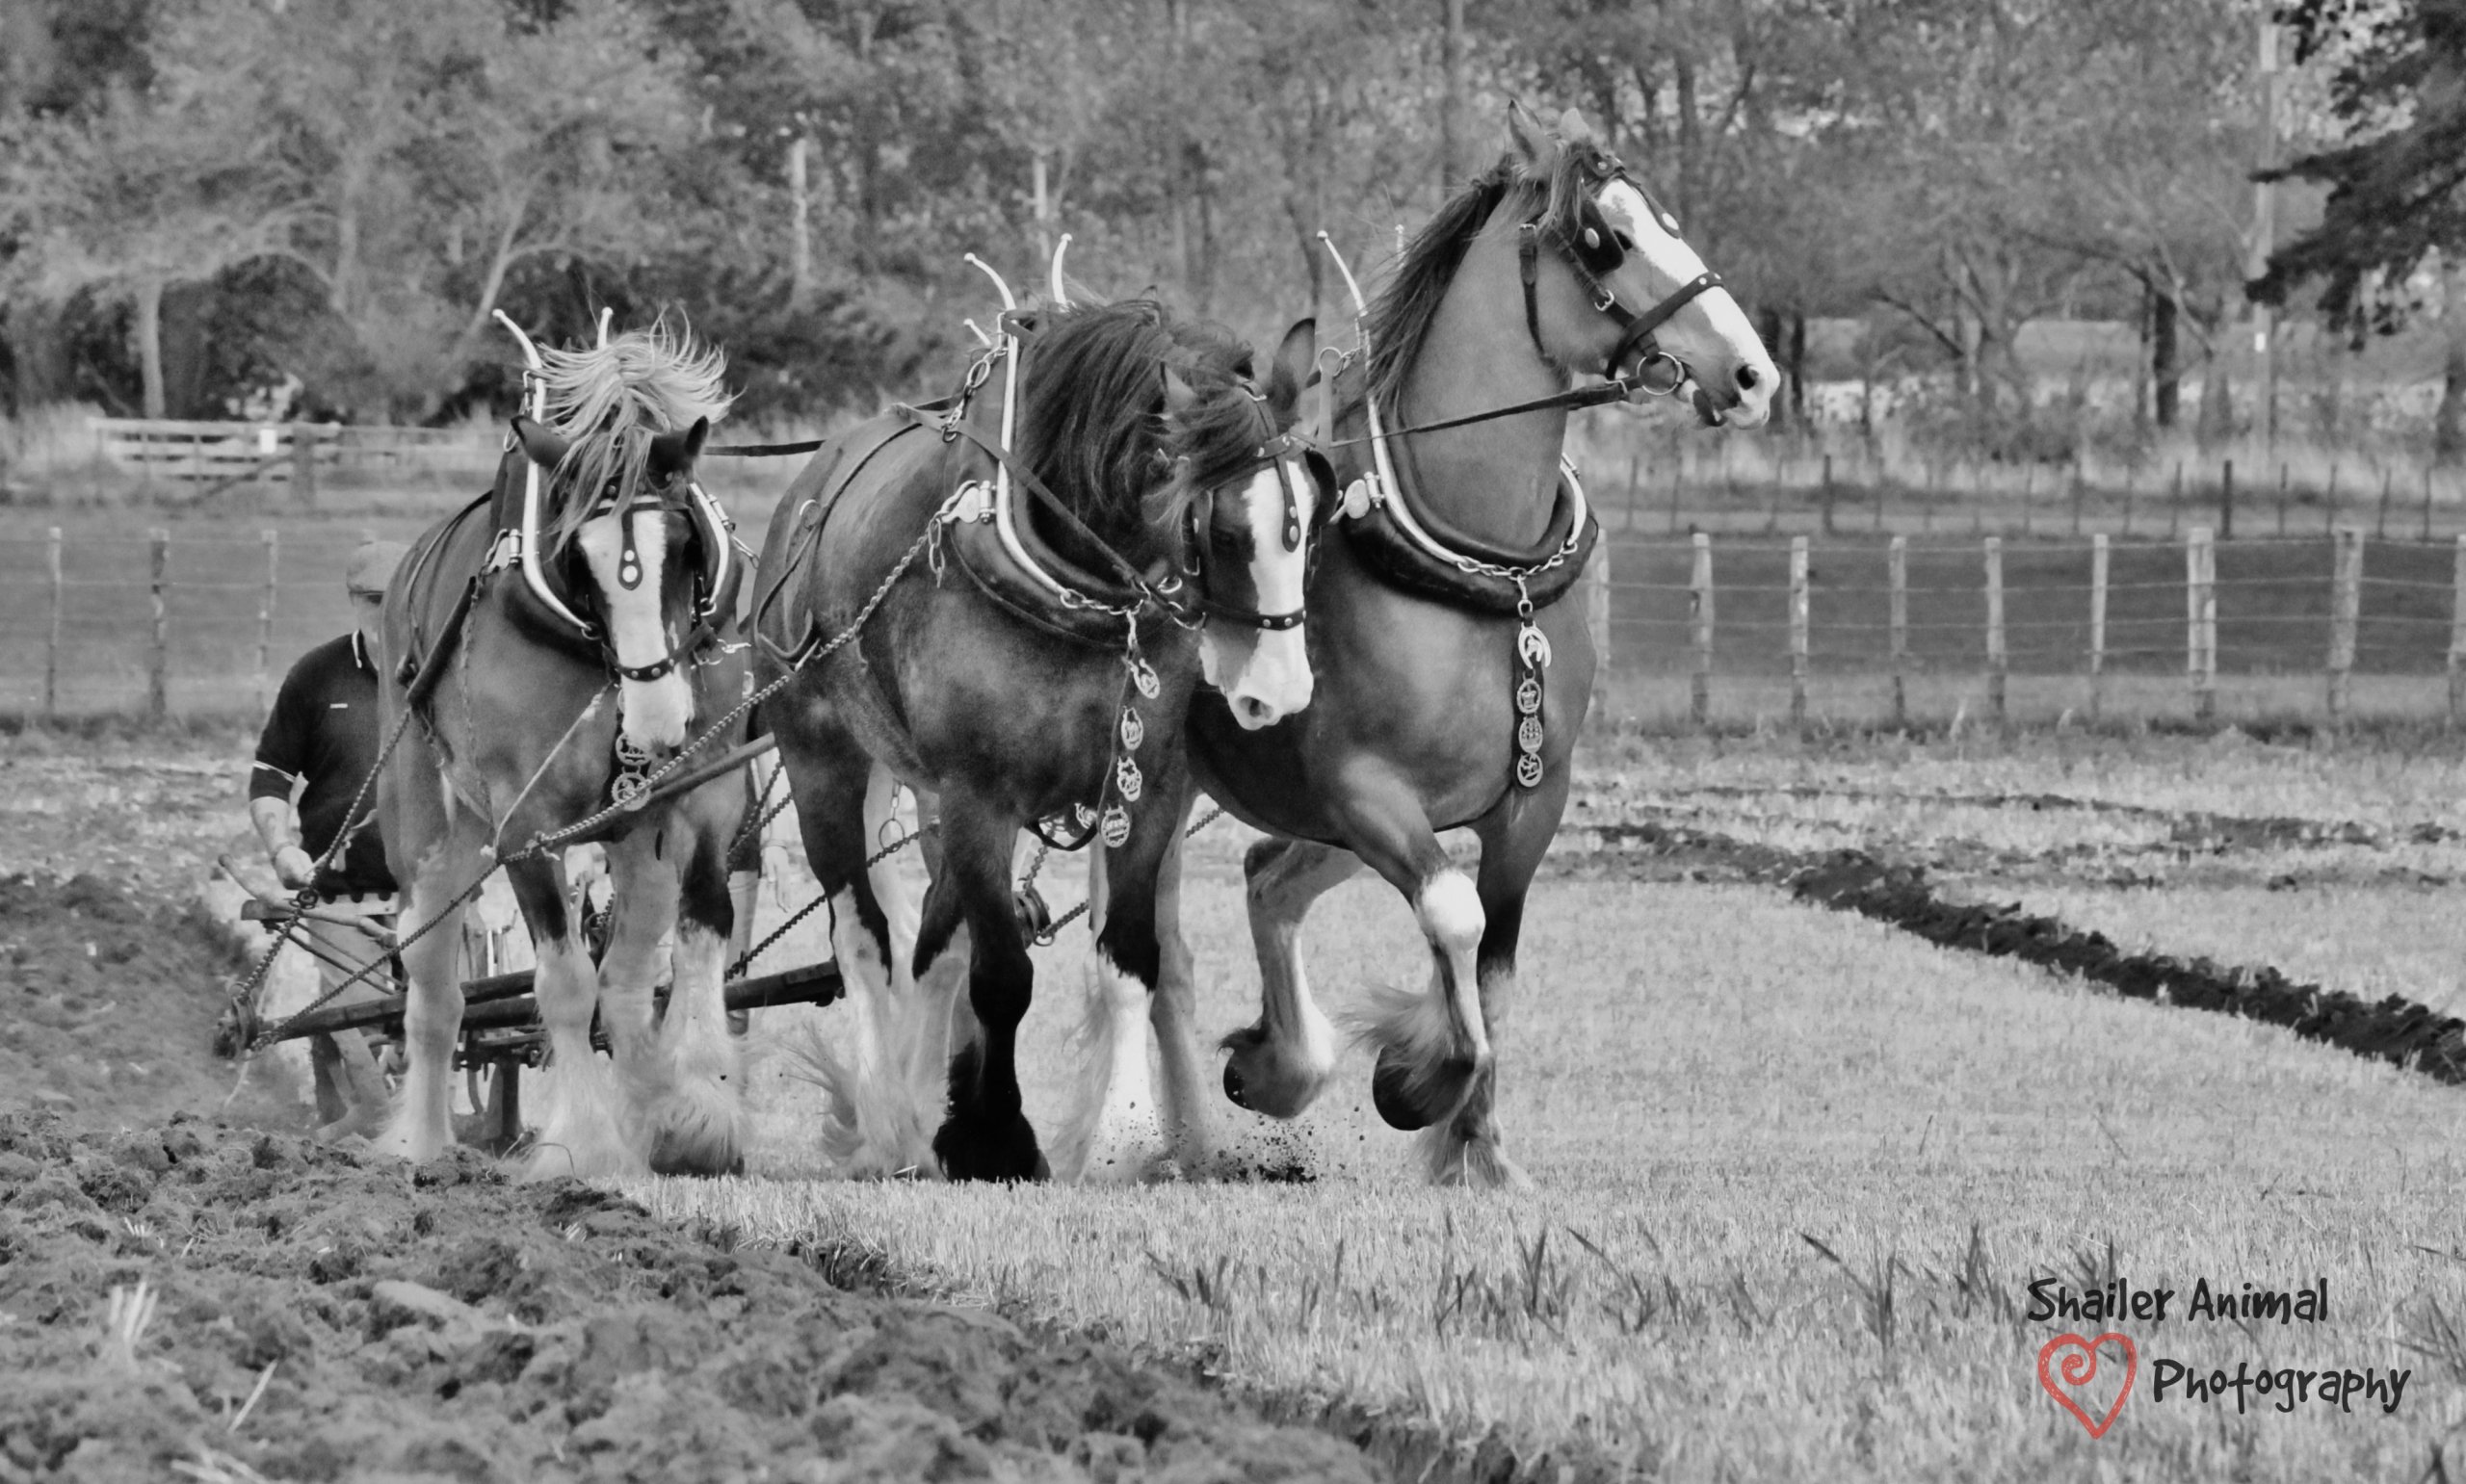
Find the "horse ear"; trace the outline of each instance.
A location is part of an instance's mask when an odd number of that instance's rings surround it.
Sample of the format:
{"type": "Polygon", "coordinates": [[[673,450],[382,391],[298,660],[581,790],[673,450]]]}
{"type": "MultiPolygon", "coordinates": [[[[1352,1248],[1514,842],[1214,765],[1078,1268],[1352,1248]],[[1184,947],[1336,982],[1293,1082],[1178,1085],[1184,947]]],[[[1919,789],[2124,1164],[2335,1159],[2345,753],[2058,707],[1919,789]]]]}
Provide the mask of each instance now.
{"type": "Polygon", "coordinates": [[[1584,117],[1577,110],[1570,108],[1563,112],[1559,121],[1558,132],[1561,141],[1570,145],[1580,143],[1590,144],[1597,143],[1597,137],[1584,117]]]}
{"type": "Polygon", "coordinates": [[[1287,331],[1278,348],[1272,372],[1270,386],[1271,398],[1281,411],[1288,409],[1298,399],[1316,355],[1316,324],[1313,316],[1296,322],[1287,331]]]}
{"type": "Polygon", "coordinates": [[[1510,98],[1508,106],[1508,145],[1526,168],[1535,170],[1545,170],[1558,152],[1558,143],[1541,120],[1518,99],[1510,98]]]}
{"type": "Polygon", "coordinates": [[[1168,422],[1181,422],[1199,400],[1196,393],[1170,366],[1162,366],[1161,371],[1165,416],[1168,422]]]}
{"type": "Polygon", "coordinates": [[[516,414],[512,423],[518,440],[531,461],[545,468],[554,469],[562,463],[569,448],[569,442],[528,416],[516,414]]]}
{"type": "Polygon", "coordinates": [[[646,460],[647,471],[655,482],[665,483],[678,473],[691,469],[702,448],[708,430],[708,419],[698,419],[686,432],[662,434],[652,438],[646,460]]]}

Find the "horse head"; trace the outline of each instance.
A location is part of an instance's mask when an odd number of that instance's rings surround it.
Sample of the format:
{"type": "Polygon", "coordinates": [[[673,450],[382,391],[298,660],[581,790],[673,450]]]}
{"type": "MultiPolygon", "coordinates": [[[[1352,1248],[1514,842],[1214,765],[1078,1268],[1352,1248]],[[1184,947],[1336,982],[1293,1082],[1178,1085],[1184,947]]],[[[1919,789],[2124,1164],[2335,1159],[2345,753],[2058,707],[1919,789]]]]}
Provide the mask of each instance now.
{"type": "MultiPolygon", "coordinates": [[[[708,432],[709,412],[698,412],[686,427],[656,430],[620,409],[583,424],[590,431],[571,435],[521,416],[514,425],[522,456],[550,483],[545,501],[526,502],[526,547],[536,552],[531,572],[582,626],[582,637],[598,644],[619,690],[621,742],[640,756],[681,746],[695,716],[695,694],[684,671],[732,616],[740,572],[725,517],[695,479],[695,465],[708,432]]],[[[550,389],[560,368],[551,361],[550,389]]],[[[572,352],[569,363],[594,352],[572,352]]]]}
{"type": "Polygon", "coordinates": [[[1198,635],[1202,680],[1224,695],[1236,721],[1247,730],[1269,726],[1308,705],[1314,686],[1301,624],[1310,541],[1321,511],[1332,508],[1333,473],[1324,455],[1293,434],[1302,381],[1315,349],[1315,322],[1304,319],[1291,327],[1281,344],[1265,391],[1258,389],[1245,358],[1230,388],[1220,391],[1213,404],[1168,365],[1164,373],[1167,452],[1185,502],[1182,563],[1207,618],[1198,635]]]}
{"type": "Polygon", "coordinates": [[[1600,148],[1585,120],[1570,109],[1554,133],[1519,102],[1509,104],[1508,155],[1500,167],[1516,187],[1506,197],[1533,202],[1519,230],[1529,331],[1545,355],[1562,366],[1600,370],[1605,377],[1637,378],[1655,392],[1672,393],[1686,386],[1703,422],[1747,428],[1764,423],[1779,378],[1773,362],[1739,304],[1680,235],[1678,223],[1616,157],[1600,148]]]}

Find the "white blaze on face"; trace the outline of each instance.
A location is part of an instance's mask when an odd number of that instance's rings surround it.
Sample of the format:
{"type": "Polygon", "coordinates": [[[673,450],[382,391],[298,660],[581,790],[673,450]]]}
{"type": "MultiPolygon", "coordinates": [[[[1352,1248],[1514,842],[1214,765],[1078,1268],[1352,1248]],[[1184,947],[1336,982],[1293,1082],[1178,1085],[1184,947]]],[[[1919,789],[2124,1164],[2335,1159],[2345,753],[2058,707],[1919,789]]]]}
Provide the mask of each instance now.
{"type": "MultiPolygon", "coordinates": [[[[1765,345],[1728,290],[1716,286],[1694,299],[1656,331],[1658,340],[1688,366],[1701,388],[1727,412],[1724,421],[1733,427],[1751,428],[1767,418],[1779,377],[1765,345]]],[[[1606,221],[1635,245],[1634,250],[1651,269],[1653,298],[1627,306],[1641,314],[1662,297],[1705,273],[1705,265],[1634,185],[1624,179],[1612,181],[1596,199],[1606,221]]]]}
{"type": "MultiPolygon", "coordinates": [[[[1314,689],[1301,625],[1280,630],[1260,630],[1216,618],[1199,631],[1202,678],[1225,695],[1238,724],[1247,730],[1268,726],[1308,706],[1314,689]]],[[[1238,493],[1228,489],[1220,496],[1220,509],[1227,498],[1238,498],[1252,536],[1252,555],[1247,566],[1256,612],[1272,616],[1299,611],[1303,603],[1308,543],[1319,489],[1299,458],[1258,470],[1238,493]],[[1285,481],[1290,481],[1296,499],[1295,514],[1304,537],[1293,550],[1286,550],[1285,481]]]]}
{"type": "MultiPolygon", "coordinates": [[[[620,577],[624,540],[623,520],[614,512],[586,521],[577,537],[601,596],[601,611],[619,664],[632,669],[652,665],[669,654],[672,641],[663,622],[662,596],[668,516],[646,512],[633,520],[639,579],[629,589],[620,577]]],[[[692,713],[692,693],[681,671],[673,668],[654,681],[620,680],[621,732],[638,747],[670,749],[683,745],[692,713]]]]}

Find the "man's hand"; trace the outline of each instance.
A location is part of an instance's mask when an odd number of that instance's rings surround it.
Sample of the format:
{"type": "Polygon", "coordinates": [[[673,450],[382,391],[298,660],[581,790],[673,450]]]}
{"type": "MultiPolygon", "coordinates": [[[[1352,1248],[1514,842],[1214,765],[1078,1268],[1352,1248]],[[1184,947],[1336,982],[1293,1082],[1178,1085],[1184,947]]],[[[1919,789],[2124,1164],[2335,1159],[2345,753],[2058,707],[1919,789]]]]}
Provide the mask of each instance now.
{"type": "Polygon", "coordinates": [[[289,844],[277,849],[272,857],[273,868],[283,885],[296,890],[309,886],[315,871],[315,860],[299,844],[289,844]]]}

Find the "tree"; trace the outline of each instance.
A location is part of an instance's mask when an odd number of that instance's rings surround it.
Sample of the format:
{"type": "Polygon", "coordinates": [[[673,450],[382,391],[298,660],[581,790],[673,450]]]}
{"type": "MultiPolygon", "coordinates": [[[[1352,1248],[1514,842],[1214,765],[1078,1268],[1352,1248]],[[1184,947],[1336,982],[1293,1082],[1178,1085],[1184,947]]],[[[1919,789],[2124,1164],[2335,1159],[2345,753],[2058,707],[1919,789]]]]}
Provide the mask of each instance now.
{"type": "Polygon", "coordinates": [[[2321,222],[2270,255],[2267,273],[2248,287],[2254,299],[2280,305],[2305,286],[2319,285],[2319,308],[2333,323],[2356,332],[2397,329],[2412,312],[2430,307],[2447,330],[2443,394],[2435,420],[2435,449],[2444,461],[2466,456],[2466,0],[2403,0],[2384,5],[2347,0],[2295,0],[2282,14],[2295,33],[2298,62],[2322,59],[2331,67],[2330,110],[2345,138],[2339,144],[2300,156],[2276,174],[2328,187],[2321,222]],[[2430,304],[2408,291],[2409,279],[2430,266],[2442,271],[2445,291],[2430,304]]]}

